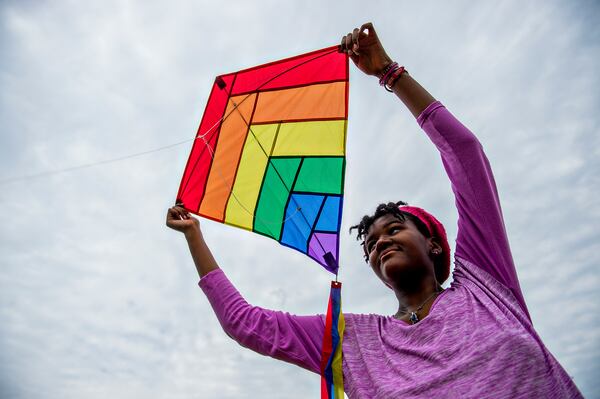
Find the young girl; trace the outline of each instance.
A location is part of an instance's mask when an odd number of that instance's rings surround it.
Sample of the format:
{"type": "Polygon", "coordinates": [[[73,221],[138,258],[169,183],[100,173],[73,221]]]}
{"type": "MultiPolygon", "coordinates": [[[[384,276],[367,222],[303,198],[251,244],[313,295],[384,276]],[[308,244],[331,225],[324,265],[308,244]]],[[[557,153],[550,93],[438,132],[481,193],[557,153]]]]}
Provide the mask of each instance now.
{"type": "MultiPolygon", "coordinates": [[[[343,340],[343,369],[345,390],[349,398],[449,397],[464,398],[576,398],[582,396],[567,374],[546,348],[534,329],[520,289],[507,238],[498,196],[489,163],[477,138],[386,54],[372,25],[368,22],[342,38],[341,50],[348,53],[358,68],[366,74],[379,77],[381,84],[403,102],[440,152],[444,166],[451,181],[459,216],[452,285],[443,291],[442,284],[450,275],[450,251],[444,228],[436,218],[424,210],[400,202],[379,205],[373,215],[364,217],[354,228],[362,240],[366,258],[376,276],[393,291],[398,301],[398,311],[392,316],[344,314],[346,325],[343,340]]],[[[199,285],[207,296],[225,332],[239,343],[259,353],[293,363],[319,374],[324,325],[323,315],[297,316],[250,306],[231,284],[214,259],[202,236],[198,221],[177,205],[167,212],[167,226],[184,233],[201,279],[199,285]]]]}

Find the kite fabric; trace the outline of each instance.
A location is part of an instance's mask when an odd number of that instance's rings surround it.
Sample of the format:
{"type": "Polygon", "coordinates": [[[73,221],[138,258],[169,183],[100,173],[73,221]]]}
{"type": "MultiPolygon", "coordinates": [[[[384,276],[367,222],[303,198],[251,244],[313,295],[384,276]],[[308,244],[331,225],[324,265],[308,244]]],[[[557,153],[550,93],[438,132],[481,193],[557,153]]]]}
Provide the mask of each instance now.
{"type": "Polygon", "coordinates": [[[345,147],[348,111],[348,57],[334,46],[294,57],[223,75],[216,78],[189,157],[178,192],[177,201],[189,211],[203,217],[251,231],[275,239],[281,244],[304,253],[336,275],[339,267],[339,234],[342,211],[345,162],[345,147]]]}
{"type": "Polygon", "coordinates": [[[329,302],[325,322],[325,327],[321,357],[321,399],[344,399],[344,392],[342,368],[342,347],[343,333],[345,325],[343,314],[341,310],[341,282],[332,281],[329,302]]]}

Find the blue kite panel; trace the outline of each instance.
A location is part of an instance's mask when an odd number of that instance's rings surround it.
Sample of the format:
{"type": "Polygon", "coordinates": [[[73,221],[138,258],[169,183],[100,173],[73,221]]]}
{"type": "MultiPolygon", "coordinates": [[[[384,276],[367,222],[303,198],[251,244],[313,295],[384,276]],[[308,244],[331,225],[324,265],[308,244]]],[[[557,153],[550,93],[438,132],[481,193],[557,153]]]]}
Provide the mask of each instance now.
{"type": "Polygon", "coordinates": [[[306,253],[307,251],[308,240],[317,215],[324,200],[324,195],[300,194],[292,194],[287,207],[281,242],[282,243],[297,249],[306,253]]]}
{"type": "Polygon", "coordinates": [[[336,196],[328,196],[326,200],[316,225],[315,230],[321,231],[334,232],[338,231],[339,222],[339,218],[341,214],[340,210],[341,202],[341,198],[336,196]]]}

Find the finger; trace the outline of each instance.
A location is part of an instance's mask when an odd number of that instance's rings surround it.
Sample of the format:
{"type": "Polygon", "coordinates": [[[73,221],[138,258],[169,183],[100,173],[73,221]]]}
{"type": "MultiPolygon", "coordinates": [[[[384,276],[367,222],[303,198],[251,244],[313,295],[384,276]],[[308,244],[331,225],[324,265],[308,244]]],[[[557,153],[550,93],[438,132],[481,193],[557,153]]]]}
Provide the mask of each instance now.
{"type": "Polygon", "coordinates": [[[179,219],[178,214],[173,208],[169,208],[168,212],[167,213],[166,222],[167,226],[173,225],[172,224],[173,222],[179,219]]]}
{"type": "Polygon", "coordinates": [[[178,217],[178,213],[174,206],[173,208],[169,208],[167,214],[167,220],[174,219],[178,217]]]}
{"type": "Polygon", "coordinates": [[[361,24],[360,31],[362,34],[365,30],[369,30],[368,31],[369,36],[377,37],[377,34],[373,25],[371,22],[367,22],[362,25],[361,24]]]}
{"type": "Polygon", "coordinates": [[[360,30],[357,28],[355,28],[352,33],[352,50],[354,54],[358,55],[359,46],[359,42],[358,42],[360,30]]]}
{"type": "Polygon", "coordinates": [[[185,209],[182,208],[178,206],[171,208],[173,211],[173,219],[176,220],[181,220],[185,219],[185,215],[186,213],[185,209]]]}
{"type": "Polygon", "coordinates": [[[351,48],[352,50],[352,34],[350,33],[348,33],[345,38],[345,48],[349,55],[353,54],[352,53],[351,48]]]}
{"type": "Polygon", "coordinates": [[[339,50],[341,52],[345,52],[346,50],[345,46],[345,42],[346,36],[342,36],[341,42],[339,50]]]}
{"type": "Polygon", "coordinates": [[[189,216],[189,211],[185,208],[181,206],[177,206],[175,207],[179,214],[185,218],[188,218],[189,216]]]}
{"type": "Polygon", "coordinates": [[[189,219],[189,212],[186,210],[182,208],[180,208],[179,210],[178,208],[179,214],[181,219],[186,220],[184,219],[189,219]]]}

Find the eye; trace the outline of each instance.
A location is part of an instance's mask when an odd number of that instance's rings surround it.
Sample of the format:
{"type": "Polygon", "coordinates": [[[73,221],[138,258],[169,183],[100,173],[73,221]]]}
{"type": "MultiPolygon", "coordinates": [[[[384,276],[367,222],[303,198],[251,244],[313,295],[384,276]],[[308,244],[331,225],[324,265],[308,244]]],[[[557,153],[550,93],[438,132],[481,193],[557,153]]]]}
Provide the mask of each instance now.
{"type": "Polygon", "coordinates": [[[391,236],[392,235],[402,230],[403,226],[400,224],[394,224],[389,227],[388,232],[391,236]]]}

